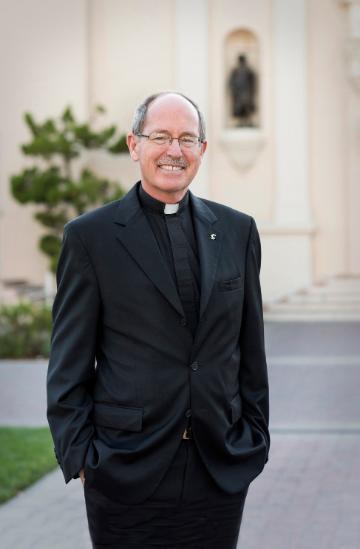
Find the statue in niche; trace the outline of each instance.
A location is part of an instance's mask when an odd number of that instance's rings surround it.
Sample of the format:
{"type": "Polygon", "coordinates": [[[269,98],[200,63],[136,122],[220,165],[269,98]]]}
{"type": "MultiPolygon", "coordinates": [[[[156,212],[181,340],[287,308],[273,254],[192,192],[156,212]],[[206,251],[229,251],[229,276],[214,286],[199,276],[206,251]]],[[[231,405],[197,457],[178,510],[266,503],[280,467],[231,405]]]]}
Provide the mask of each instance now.
{"type": "Polygon", "coordinates": [[[238,58],[238,65],[232,70],[229,81],[229,85],[232,98],[232,116],[238,119],[238,126],[245,127],[253,127],[254,125],[252,118],[256,110],[256,104],[255,100],[256,92],[256,74],[252,68],[248,65],[246,56],[242,54],[238,58]]]}

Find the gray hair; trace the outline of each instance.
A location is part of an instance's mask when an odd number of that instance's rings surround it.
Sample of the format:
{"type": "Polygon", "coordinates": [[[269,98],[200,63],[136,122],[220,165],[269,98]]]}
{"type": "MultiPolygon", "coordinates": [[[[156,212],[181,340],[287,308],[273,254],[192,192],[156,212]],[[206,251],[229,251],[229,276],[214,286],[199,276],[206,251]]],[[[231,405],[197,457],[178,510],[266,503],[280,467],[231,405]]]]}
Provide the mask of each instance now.
{"type": "Polygon", "coordinates": [[[172,94],[177,95],[182,97],[190,103],[196,110],[198,115],[199,123],[199,136],[201,141],[206,141],[206,135],[205,121],[203,115],[195,102],[185,95],[179,92],[166,91],[150,95],[139,105],[135,111],[132,126],[132,132],[134,135],[142,133],[145,122],[147,112],[150,104],[154,102],[158,98],[165,95],[172,94]]]}

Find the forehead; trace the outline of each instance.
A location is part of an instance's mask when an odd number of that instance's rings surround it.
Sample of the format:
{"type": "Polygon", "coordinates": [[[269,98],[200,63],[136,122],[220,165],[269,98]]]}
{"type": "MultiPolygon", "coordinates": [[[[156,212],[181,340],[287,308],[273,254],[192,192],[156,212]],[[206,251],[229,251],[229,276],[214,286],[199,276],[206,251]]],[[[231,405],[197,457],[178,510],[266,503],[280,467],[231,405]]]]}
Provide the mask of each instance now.
{"type": "Polygon", "coordinates": [[[198,133],[199,121],[198,114],[194,106],[183,97],[169,94],[158,98],[149,105],[145,121],[144,128],[148,131],[163,129],[161,130],[180,132],[189,132],[198,133]]]}

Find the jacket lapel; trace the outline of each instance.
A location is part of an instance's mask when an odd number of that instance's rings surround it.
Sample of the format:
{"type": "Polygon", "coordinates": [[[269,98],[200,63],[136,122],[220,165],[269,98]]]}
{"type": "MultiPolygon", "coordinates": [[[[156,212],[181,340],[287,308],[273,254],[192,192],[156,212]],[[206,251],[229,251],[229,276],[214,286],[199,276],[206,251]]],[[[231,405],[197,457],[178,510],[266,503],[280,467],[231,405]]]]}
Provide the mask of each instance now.
{"type": "Polygon", "coordinates": [[[114,221],[117,225],[116,237],[125,247],[140,267],[152,281],[158,289],[177,311],[181,316],[185,316],[181,302],[175,285],[167,267],[166,263],[161,254],[151,228],[138,200],[137,191],[138,184],[135,184],[119,203],[114,221]]]}
{"type": "Polygon", "coordinates": [[[201,289],[200,308],[199,319],[203,316],[213,287],[222,244],[222,233],[220,229],[220,222],[216,216],[203,200],[197,197],[190,192],[190,198],[192,203],[194,227],[196,235],[199,255],[201,274],[201,289]]]}
{"type": "MultiPolygon", "coordinates": [[[[178,312],[181,316],[185,316],[184,311],[177,290],[165,261],[160,252],[154,235],[139,202],[137,192],[138,182],[119,202],[114,221],[117,226],[116,237],[128,251],[141,268],[164,296],[178,312]]],[[[214,283],[222,242],[222,235],[219,229],[219,222],[215,214],[206,206],[205,202],[190,192],[190,198],[192,206],[194,227],[197,241],[200,264],[201,280],[200,317],[204,314],[214,283]]]]}

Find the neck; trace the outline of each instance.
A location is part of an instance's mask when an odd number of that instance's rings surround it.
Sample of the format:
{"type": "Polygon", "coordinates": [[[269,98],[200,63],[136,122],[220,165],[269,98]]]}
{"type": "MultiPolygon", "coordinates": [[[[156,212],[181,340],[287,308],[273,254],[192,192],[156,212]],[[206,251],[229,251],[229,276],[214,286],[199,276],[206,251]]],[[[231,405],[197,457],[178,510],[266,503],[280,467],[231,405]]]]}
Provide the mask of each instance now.
{"type": "Polygon", "coordinates": [[[143,188],[149,195],[158,200],[164,203],[169,204],[174,204],[180,202],[187,192],[187,188],[171,192],[172,191],[162,191],[158,189],[149,188],[147,184],[142,181],[141,184],[143,188]]]}

